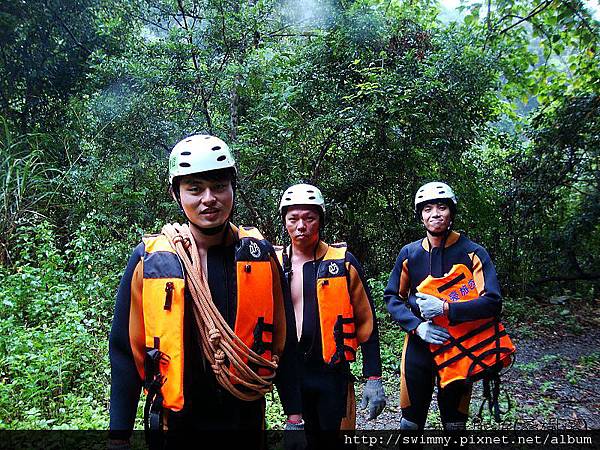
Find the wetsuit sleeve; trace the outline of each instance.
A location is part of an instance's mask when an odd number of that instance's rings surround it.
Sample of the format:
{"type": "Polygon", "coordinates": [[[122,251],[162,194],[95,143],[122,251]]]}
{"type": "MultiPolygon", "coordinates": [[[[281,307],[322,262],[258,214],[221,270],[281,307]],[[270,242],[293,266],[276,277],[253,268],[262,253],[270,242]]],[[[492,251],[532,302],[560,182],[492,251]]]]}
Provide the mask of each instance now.
{"type": "Polygon", "coordinates": [[[141,298],[143,270],[142,258],[144,253],[143,243],[138,245],[131,256],[119,286],[112,325],[109,340],[109,355],[111,366],[110,423],[110,438],[115,439],[128,439],[133,429],[142,383],[140,376],[137,370],[130,341],[130,312],[132,298],[136,297],[141,298]]]}
{"type": "Polygon", "coordinates": [[[289,290],[283,272],[276,258],[272,257],[271,260],[275,306],[274,315],[275,327],[273,337],[273,353],[280,355],[279,363],[274,382],[277,388],[284,412],[287,415],[302,413],[298,360],[296,345],[296,331],[294,313],[289,290]]]}
{"type": "Polygon", "coordinates": [[[410,332],[416,329],[418,325],[423,321],[415,315],[409,307],[408,300],[410,294],[410,282],[408,270],[408,248],[406,245],[401,251],[397,259],[384,292],[384,300],[391,316],[405,331],[410,332]]]}
{"type": "Polygon", "coordinates": [[[353,309],[357,339],[360,344],[363,357],[363,376],[367,377],[372,376],[381,376],[382,372],[381,366],[380,347],[379,335],[375,309],[371,293],[368,285],[366,281],[362,267],[353,255],[348,252],[346,266],[347,264],[350,297],[353,309]]]}
{"type": "Polygon", "coordinates": [[[502,308],[502,298],[495,268],[487,251],[479,245],[477,249],[469,254],[473,264],[473,276],[479,297],[467,302],[457,302],[449,303],[448,317],[451,322],[461,322],[491,317],[499,316],[502,308]]]}

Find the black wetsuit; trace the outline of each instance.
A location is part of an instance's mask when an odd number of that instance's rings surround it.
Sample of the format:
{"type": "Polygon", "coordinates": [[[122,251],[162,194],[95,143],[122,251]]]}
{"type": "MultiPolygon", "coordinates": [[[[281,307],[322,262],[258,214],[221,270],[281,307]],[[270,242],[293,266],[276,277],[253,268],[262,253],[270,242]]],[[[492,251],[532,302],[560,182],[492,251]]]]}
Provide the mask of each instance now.
{"type": "MultiPolygon", "coordinates": [[[[407,333],[403,354],[400,401],[403,417],[417,424],[421,430],[425,424],[437,373],[428,344],[415,334],[416,327],[424,321],[420,314],[415,295],[417,286],[430,274],[434,277],[443,277],[456,264],[464,264],[473,274],[479,298],[466,302],[449,303],[448,319],[455,323],[497,316],[501,313],[502,301],[499,286],[494,266],[486,250],[466,237],[452,231],[447,238],[444,249],[436,247],[430,250],[426,239],[419,240],[403,247],[397,259],[384,294],[388,310],[393,318],[407,333]]],[[[443,424],[463,423],[467,421],[471,392],[471,384],[463,381],[456,381],[438,390],[438,404],[443,424]]]]}
{"type": "MultiPolygon", "coordinates": [[[[186,287],[185,293],[186,299],[184,321],[184,408],[179,412],[168,411],[168,430],[200,431],[205,430],[260,430],[264,428],[265,398],[249,402],[238,399],[218,384],[210,366],[205,360],[196,336],[198,332],[194,322],[190,294],[186,287]]],[[[130,339],[129,317],[132,292],[141,289],[140,277],[141,261],[144,255],[144,244],[140,243],[132,254],[119,287],[110,337],[110,356],[112,371],[110,414],[111,438],[128,438],[133,428],[142,382],[135,365],[130,339]]],[[[234,328],[237,304],[236,295],[236,274],[234,262],[235,242],[228,245],[216,246],[207,249],[208,282],[213,301],[230,327],[234,328]]],[[[286,288],[282,288],[287,333],[285,350],[281,357],[275,381],[286,414],[301,413],[301,401],[298,383],[295,353],[295,325],[292,305],[286,288]]],[[[281,286],[285,286],[283,274],[275,257],[271,258],[279,269],[281,286]]]]}

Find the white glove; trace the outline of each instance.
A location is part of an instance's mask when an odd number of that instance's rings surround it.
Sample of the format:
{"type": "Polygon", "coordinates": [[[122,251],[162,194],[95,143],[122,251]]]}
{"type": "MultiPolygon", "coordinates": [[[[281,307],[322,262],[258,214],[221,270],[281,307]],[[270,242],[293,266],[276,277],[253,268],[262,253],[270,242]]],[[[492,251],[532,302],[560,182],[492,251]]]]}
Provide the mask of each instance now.
{"type": "Polygon", "coordinates": [[[440,326],[436,325],[431,322],[422,322],[416,329],[416,334],[427,343],[440,345],[450,338],[450,335],[446,329],[440,326]]]}
{"type": "Polygon", "coordinates": [[[420,293],[416,293],[415,296],[419,298],[416,301],[421,313],[422,317],[427,320],[429,320],[437,316],[443,315],[444,301],[434,296],[428,294],[420,293]]]}

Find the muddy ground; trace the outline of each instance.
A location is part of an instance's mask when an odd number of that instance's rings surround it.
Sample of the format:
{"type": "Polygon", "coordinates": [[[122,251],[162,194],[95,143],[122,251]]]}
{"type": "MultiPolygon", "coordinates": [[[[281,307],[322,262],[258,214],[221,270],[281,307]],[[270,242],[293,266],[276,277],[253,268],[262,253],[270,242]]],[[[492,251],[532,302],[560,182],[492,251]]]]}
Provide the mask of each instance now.
{"type": "MultiPolygon", "coordinates": [[[[534,330],[534,338],[530,328],[524,336],[514,331],[512,337],[518,351],[517,359],[512,369],[503,377],[503,386],[511,396],[512,409],[505,415],[503,425],[496,425],[487,415],[482,422],[470,424],[470,428],[479,427],[491,429],[516,426],[521,429],[546,429],[550,428],[567,429],[600,429],[600,330],[595,321],[588,321],[585,328],[577,334],[562,330],[534,330]]],[[[375,420],[367,420],[366,411],[357,411],[357,429],[397,429],[401,418],[399,406],[399,375],[395,374],[392,378],[384,381],[389,404],[383,413],[375,420]]],[[[431,405],[426,429],[442,429],[435,399],[431,405]]],[[[471,404],[471,416],[476,413],[482,400],[481,383],[476,383],[471,404]]],[[[363,386],[357,383],[357,399],[363,386]]]]}

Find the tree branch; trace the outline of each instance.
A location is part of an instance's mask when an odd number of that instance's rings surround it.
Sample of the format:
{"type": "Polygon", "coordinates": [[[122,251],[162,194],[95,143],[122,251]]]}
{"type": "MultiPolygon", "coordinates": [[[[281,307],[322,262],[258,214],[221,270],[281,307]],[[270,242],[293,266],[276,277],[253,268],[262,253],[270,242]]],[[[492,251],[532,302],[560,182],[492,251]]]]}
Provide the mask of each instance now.
{"type": "Polygon", "coordinates": [[[582,274],[573,275],[553,276],[540,278],[532,282],[531,285],[534,286],[539,284],[543,284],[551,282],[558,282],[581,281],[588,281],[600,279],[600,273],[580,273],[582,274]]]}
{"type": "Polygon", "coordinates": [[[339,136],[339,133],[343,127],[343,125],[337,125],[333,131],[325,140],[322,146],[319,154],[314,163],[313,168],[311,179],[311,183],[315,184],[314,183],[318,180],[320,169],[321,164],[327,152],[336,140],[336,136],[339,136]]]}
{"type": "Polygon", "coordinates": [[[43,3],[53,16],[67,33],[71,38],[76,45],[78,47],[84,51],[89,55],[92,54],[92,51],[80,42],[78,40],[73,33],[67,26],[59,15],[49,6],[47,2],[43,3]]]}
{"type": "Polygon", "coordinates": [[[271,34],[267,36],[271,38],[276,37],[314,37],[318,35],[315,33],[282,33],[280,34],[271,34]]]}
{"type": "Polygon", "coordinates": [[[549,0],[543,4],[539,5],[535,8],[525,17],[507,27],[498,33],[503,34],[509,31],[517,26],[522,23],[529,20],[546,9],[552,4],[553,0],[549,0]]]}
{"type": "Polygon", "coordinates": [[[243,190],[239,189],[235,192],[239,193],[240,196],[242,200],[246,206],[250,211],[254,218],[253,223],[259,224],[261,222],[260,217],[260,216],[250,201],[246,196],[243,190]]]}
{"type": "Polygon", "coordinates": [[[142,16],[136,16],[136,18],[147,24],[151,25],[163,30],[164,31],[168,31],[170,30],[157,22],[153,21],[142,16]]]}
{"type": "Polygon", "coordinates": [[[587,30],[591,33],[596,36],[597,35],[597,31],[593,29],[593,28],[589,23],[587,19],[581,14],[580,9],[573,7],[569,1],[564,1],[563,3],[580,19],[587,30]]]}

